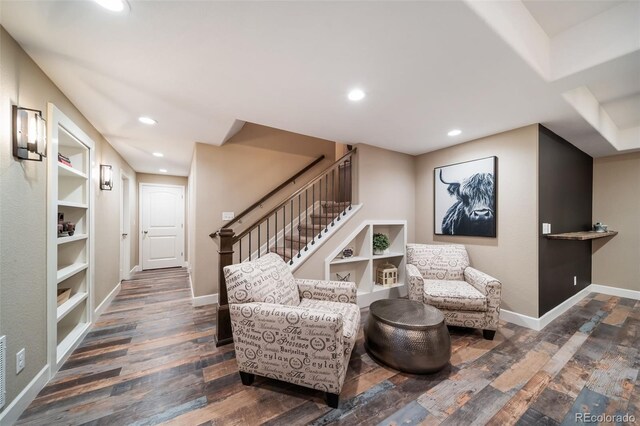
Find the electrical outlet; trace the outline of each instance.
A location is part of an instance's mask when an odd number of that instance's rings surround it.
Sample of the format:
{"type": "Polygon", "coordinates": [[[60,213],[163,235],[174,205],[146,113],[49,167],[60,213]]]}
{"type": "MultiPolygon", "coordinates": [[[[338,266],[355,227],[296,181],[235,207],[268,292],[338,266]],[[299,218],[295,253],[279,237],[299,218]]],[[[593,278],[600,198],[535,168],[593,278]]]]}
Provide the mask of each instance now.
{"type": "Polygon", "coordinates": [[[25,367],[26,361],[26,357],[25,348],[22,348],[16,355],[16,374],[19,374],[25,367]]]}
{"type": "Polygon", "coordinates": [[[575,287],[577,284],[577,276],[574,276],[573,282],[575,287]]]}
{"type": "Polygon", "coordinates": [[[234,219],[235,215],[234,212],[222,212],[222,220],[230,220],[234,219]]]}
{"type": "Polygon", "coordinates": [[[543,223],[542,226],[542,234],[550,234],[551,232],[551,224],[547,223],[543,223]]]}

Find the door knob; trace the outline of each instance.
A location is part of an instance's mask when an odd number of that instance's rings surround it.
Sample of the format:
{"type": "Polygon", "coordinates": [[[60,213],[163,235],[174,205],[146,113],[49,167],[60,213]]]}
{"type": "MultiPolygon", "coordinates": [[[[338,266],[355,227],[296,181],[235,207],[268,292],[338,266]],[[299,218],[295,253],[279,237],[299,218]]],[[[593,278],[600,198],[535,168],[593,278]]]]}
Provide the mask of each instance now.
{"type": "Polygon", "coordinates": [[[149,232],[147,231],[143,231],[144,234],[147,234],[149,232]]]}
{"type": "Polygon", "coordinates": [[[122,233],[122,236],[123,238],[127,236],[129,234],[125,233],[122,233]]]}

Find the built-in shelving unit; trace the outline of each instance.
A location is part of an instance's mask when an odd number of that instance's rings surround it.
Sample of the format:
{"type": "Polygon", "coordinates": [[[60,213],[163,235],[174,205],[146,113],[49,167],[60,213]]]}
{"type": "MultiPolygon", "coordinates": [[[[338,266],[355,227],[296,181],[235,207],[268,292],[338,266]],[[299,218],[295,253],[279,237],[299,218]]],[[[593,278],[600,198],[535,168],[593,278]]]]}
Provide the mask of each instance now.
{"type": "Polygon", "coordinates": [[[405,276],[406,238],[406,221],[365,221],[331,253],[325,260],[325,280],[342,280],[355,282],[358,289],[358,306],[363,307],[369,306],[373,301],[386,298],[398,297],[406,295],[405,276]],[[377,268],[384,263],[390,263],[398,268],[398,283],[391,285],[383,286],[375,283],[375,276],[377,268]],[[373,233],[384,233],[389,237],[391,245],[387,253],[377,255],[373,255],[373,233]],[[353,257],[342,258],[342,250],[348,247],[353,249],[353,257]]]}
{"type": "Polygon", "coordinates": [[[568,240],[590,240],[614,236],[619,233],[616,231],[607,231],[603,232],[589,231],[582,231],[578,232],[574,232],[554,234],[549,234],[545,235],[547,239],[568,240]]]}
{"type": "Polygon", "coordinates": [[[52,376],[58,370],[64,361],[81,340],[91,325],[92,317],[91,297],[93,284],[93,190],[91,178],[91,165],[93,161],[94,142],[67,117],[51,103],[47,112],[49,117],[48,132],[49,147],[48,158],[49,165],[48,188],[48,304],[49,310],[48,323],[49,356],[52,376]],[[76,226],[73,235],[59,235],[58,230],[59,215],[63,215],[63,222],[71,222],[76,226]],[[70,296],[60,304],[57,299],[58,290],[70,289],[70,296]],[[58,153],[69,159],[70,165],[59,161],[58,153]]]}

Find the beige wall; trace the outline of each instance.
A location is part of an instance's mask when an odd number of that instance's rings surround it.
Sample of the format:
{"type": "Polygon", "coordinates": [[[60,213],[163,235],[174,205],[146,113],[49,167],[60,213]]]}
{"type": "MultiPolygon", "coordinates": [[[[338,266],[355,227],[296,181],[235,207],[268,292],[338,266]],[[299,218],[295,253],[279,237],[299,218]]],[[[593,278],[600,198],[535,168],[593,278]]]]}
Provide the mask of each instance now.
{"type": "MultiPolygon", "coordinates": [[[[47,102],[51,101],[96,142],[96,164],[105,163],[114,166],[114,176],[118,176],[122,167],[135,181],[135,173],[26,54],[4,29],[0,27],[0,245],[0,335],[7,335],[7,398],[5,409],[47,363],[46,337],[46,218],[47,210],[46,187],[47,163],[18,161],[13,158],[11,144],[11,104],[42,110],[46,117],[47,102]],[[19,375],[15,375],[15,353],[22,348],[26,348],[26,368],[19,375]]],[[[117,183],[113,191],[101,191],[96,187],[96,226],[95,245],[100,254],[96,257],[94,306],[98,305],[102,300],[118,283],[119,259],[119,209],[120,189],[117,183]]],[[[136,222],[131,223],[137,234],[136,222]]]]}
{"type": "Polygon", "coordinates": [[[503,308],[512,311],[534,317],[538,317],[538,282],[537,183],[538,125],[532,125],[422,155],[417,158],[416,177],[416,241],[427,243],[439,242],[444,243],[449,242],[466,244],[473,266],[498,278],[503,284],[503,308]],[[498,156],[497,175],[497,238],[438,236],[434,235],[433,201],[434,167],[481,158],[489,156],[498,156]]]}
{"type": "Polygon", "coordinates": [[[357,150],[354,163],[354,203],[363,205],[361,209],[339,230],[332,237],[331,242],[324,245],[293,273],[298,278],[324,279],[324,264],[325,260],[341,241],[345,241],[365,220],[407,220],[407,242],[415,242],[415,157],[367,145],[361,144],[356,146],[357,150]]]}
{"type": "MultiPolygon", "coordinates": [[[[94,218],[95,222],[95,277],[93,297],[94,308],[97,308],[100,304],[120,282],[120,246],[121,234],[120,213],[122,194],[120,175],[124,173],[130,180],[130,235],[133,236],[138,234],[137,195],[136,173],[101,135],[78,113],[77,117],[69,116],[77,124],[96,142],[95,163],[94,172],[99,173],[99,164],[105,164],[112,165],[113,169],[114,185],[112,191],[100,190],[98,185],[94,188],[95,196],[94,218]]],[[[136,239],[132,237],[129,241],[130,245],[130,269],[136,265],[138,245],[136,239]]],[[[67,115],[68,107],[59,105],[57,101],[53,102],[67,115]]]]}
{"type": "Polygon", "coordinates": [[[612,238],[593,240],[592,245],[593,258],[592,265],[592,280],[594,284],[598,284],[632,290],[640,291],[640,193],[637,189],[640,185],[640,153],[632,153],[624,155],[594,159],[593,190],[593,222],[601,222],[608,225],[610,229],[618,231],[618,235],[612,238]]]}
{"type": "MultiPolygon", "coordinates": [[[[185,240],[184,257],[185,261],[189,261],[189,202],[188,177],[164,175],[140,173],[136,173],[138,184],[143,183],[180,186],[185,187],[185,211],[184,215],[185,221],[184,226],[185,240]]],[[[138,247],[140,233],[138,233],[136,238],[136,247],[138,247]]],[[[136,250],[136,259],[138,259],[138,253],[136,250]]],[[[137,187],[135,191],[139,191],[137,187]]],[[[137,207],[139,210],[139,202],[137,207]]]]}
{"type": "Polygon", "coordinates": [[[324,140],[248,123],[224,145],[219,147],[202,144],[196,144],[189,183],[193,183],[193,210],[195,217],[191,224],[193,231],[193,249],[190,262],[194,295],[199,296],[215,294],[218,290],[218,242],[210,238],[209,234],[219,229],[224,223],[221,218],[222,211],[233,211],[238,214],[319,156],[325,154],[325,160],[281,192],[282,196],[275,197],[243,222],[250,225],[252,219],[257,219],[288,194],[292,193],[334,161],[335,153],[335,143],[324,140]]]}

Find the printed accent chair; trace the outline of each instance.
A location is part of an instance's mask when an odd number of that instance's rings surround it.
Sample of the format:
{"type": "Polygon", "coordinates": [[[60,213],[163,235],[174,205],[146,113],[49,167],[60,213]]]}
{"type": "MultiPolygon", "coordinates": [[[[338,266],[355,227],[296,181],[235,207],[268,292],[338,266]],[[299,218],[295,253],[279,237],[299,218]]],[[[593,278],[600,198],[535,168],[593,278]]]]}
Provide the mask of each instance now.
{"type": "Polygon", "coordinates": [[[286,263],[276,253],[270,253],[254,261],[224,267],[224,274],[227,288],[232,329],[238,366],[243,384],[251,385],[255,374],[296,384],[326,392],[328,406],[338,408],[340,393],[345,377],[349,359],[357,337],[360,321],[360,311],[356,303],[357,292],[355,283],[347,282],[295,279],[286,263]]]}
{"type": "Polygon", "coordinates": [[[406,270],[409,287],[409,298],[436,307],[442,311],[447,325],[477,328],[482,328],[484,339],[493,340],[498,325],[501,297],[501,283],[496,279],[471,267],[466,249],[463,245],[455,244],[438,245],[408,244],[406,270]]]}

